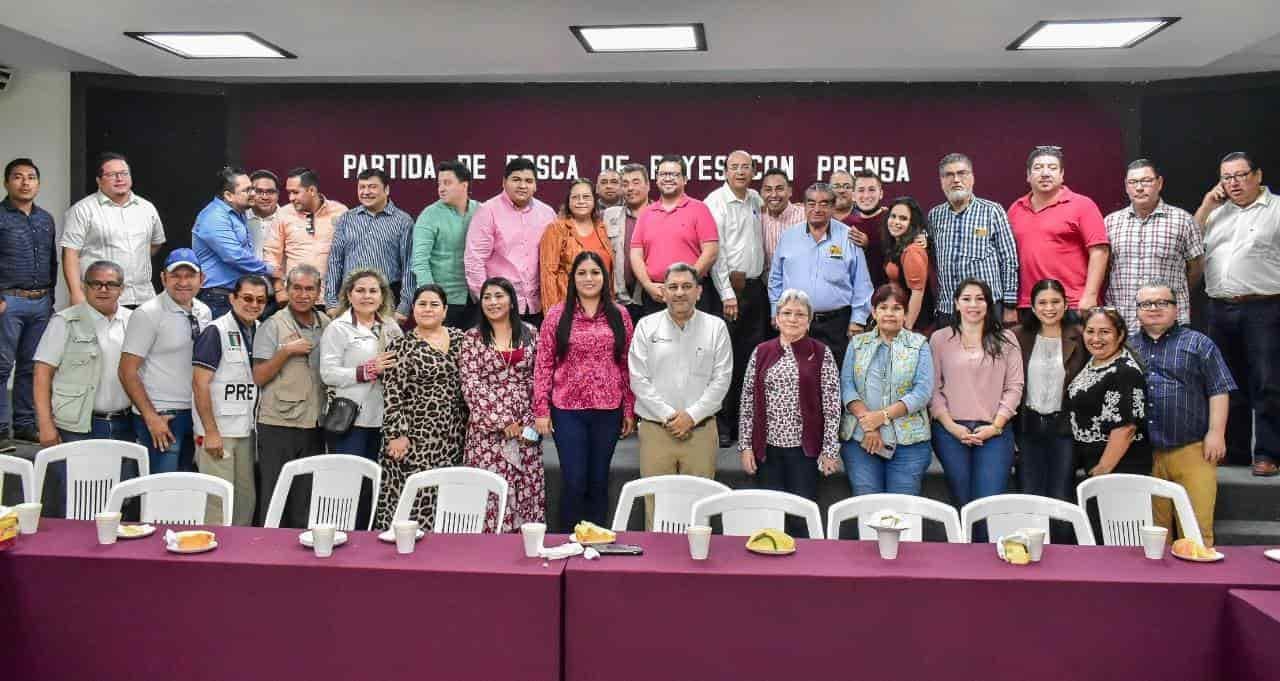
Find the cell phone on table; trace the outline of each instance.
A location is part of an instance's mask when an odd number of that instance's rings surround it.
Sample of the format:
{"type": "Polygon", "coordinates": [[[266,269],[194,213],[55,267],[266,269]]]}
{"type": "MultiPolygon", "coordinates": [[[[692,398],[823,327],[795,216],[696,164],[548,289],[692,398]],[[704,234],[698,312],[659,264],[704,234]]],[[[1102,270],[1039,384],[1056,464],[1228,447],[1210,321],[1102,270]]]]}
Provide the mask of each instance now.
{"type": "Polygon", "coordinates": [[[602,555],[643,555],[643,549],[639,546],[614,543],[594,546],[593,548],[602,555]]]}

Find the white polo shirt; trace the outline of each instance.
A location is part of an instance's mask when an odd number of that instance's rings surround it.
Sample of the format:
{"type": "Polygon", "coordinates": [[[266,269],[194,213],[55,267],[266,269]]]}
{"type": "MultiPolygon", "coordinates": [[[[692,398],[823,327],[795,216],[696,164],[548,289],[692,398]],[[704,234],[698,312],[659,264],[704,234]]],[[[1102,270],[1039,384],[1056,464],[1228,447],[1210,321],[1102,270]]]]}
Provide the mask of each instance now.
{"type": "Polygon", "coordinates": [[[212,320],[209,308],[198,300],[193,300],[190,314],[171,299],[166,290],[134,310],[127,326],[122,351],[143,358],[140,374],[145,391],[157,411],[192,409],[192,329],[188,314],[193,315],[201,332],[212,320]]]}
{"type": "Polygon", "coordinates": [[[1248,206],[1243,208],[1229,201],[1211,212],[1206,221],[1204,244],[1206,293],[1211,298],[1225,298],[1248,295],[1280,295],[1280,201],[1264,186],[1258,198],[1248,206]]]}
{"type": "Polygon", "coordinates": [[[125,283],[119,303],[123,305],[139,305],[157,296],[152,285],[151,247],[166,242],[164,229],[157,211],[152,203],[132,192],[124,205],[118,205],[100,191],[84,198],[72,206],[65,215],[61,246],[79,251],[81,276],[94,261],[103,260],[114,262],[122,268],[125,274],[125,283]]]}
{"type": "MultiPolygon", "coordinates": [[[[101,366],[100,383],[95,394],[93,410],[99,413],[117,412],[130,406],[130,401],[118,378],[118,367],[127,324],[133,311],[122,306],[118,307],[116,314],[110,319],[87,305],[101,353],[101,366]]],[[[64,310],[51,318],[35,352],[34,360],[56,368],[60,366],[65,349],[67,328],[64,310]]]]}

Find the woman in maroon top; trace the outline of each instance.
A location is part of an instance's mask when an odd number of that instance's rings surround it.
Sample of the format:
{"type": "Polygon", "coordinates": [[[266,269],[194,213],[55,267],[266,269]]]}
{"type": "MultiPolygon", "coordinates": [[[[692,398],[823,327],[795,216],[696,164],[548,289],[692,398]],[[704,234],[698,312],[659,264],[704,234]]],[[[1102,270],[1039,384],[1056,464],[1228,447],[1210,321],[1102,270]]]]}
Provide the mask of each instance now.
{"type": "Polygon", "coordinates": [[[466,464],[500,474],[510,486],[504,518],[497,518],[496,502],[490,501],[485,527],[488,532],[509,532],[527,522],[543,522],[545,515],[545,483],[540,441],[535,431],[532,405],[534,361],[536,350],[537,330],[521,320],[516,292],[510,281],[499,276],[485,281],[481,288],[480,306],[482,314],[476,326],[466,332],[459,361],[463,395],[470,410],[463,457],[466,464]]]}
{"type": "Polygon", "coordinates": [[[565,302],[548,308],[540,331],[534,378],[534,410],[536,429],[541,435],[554,437],[563,479],[560,510],[561,528],[567,530],[582,519],[604,526],[608,521],[608,473],[618,438],[629,436],[635,428],[634,397],[630,389],[627,354],[633,327],[623,308],[613,303],[603,260],[593,251],[584,251],[574,257],[565,302]]]}

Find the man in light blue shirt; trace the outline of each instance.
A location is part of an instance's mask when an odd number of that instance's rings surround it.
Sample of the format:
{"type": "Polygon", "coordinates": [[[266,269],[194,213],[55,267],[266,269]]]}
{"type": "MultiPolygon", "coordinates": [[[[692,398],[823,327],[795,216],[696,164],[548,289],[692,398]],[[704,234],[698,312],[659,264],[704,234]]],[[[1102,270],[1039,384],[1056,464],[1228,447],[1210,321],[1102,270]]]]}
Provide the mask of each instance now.
{"type": "Polygon", "coordinates": [[[218,194],[197,215],[192,234],[192,247],[206,280],[197,297],[208,306],[215,320],[231,310],[229,296],[235,283],[241,277],[248,274],[270,277],[276,274],[255,253],[254,246],[245,221],[245,214],[251,204],[252,186],[247,174],[241,168],[225,167],[217,174],[218,194]]]}
{"type": "Polygon", "coordinates": [[[870,312],[870,299],[873,292],[863,250],[851,240],[847,226],[831,217],[836,195],[827,183],[814,183],[805,192],[805,223],[790,227],[780,236],[769,271],[768,291],[772,310],[776,315],[776,305],[783,291],[794,288],[804,291],[812,301],[814,313],[809,334],[830,348],[838,365],[842,362],[849,337],[863,331],[870,312]]]}

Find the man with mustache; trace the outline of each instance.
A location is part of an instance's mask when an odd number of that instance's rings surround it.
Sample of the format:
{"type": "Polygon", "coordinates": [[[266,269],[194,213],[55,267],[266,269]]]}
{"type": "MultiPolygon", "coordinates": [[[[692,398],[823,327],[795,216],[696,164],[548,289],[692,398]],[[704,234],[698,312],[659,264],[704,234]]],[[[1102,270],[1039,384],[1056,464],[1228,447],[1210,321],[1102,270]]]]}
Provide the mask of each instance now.
{"type": "Polygon", "coordinates": [[[687,166],[679,155],[667,155],[660,159],[657,168],[657,183],[661,198],[642,212],[638,218],[630,253],[633,272],[642,288],[641,297],[642,312],[646,315],[662,310],[665,302],[662,281],[668,267],[675,262],[691,263],[698,273],[703,292],[698,304],[699,309],[717,314],[722,310],[719,298],[710,279],[711,270],[719,254],[718,231],[714,218],[704,203],[686,195],[687,166]]]}
{"type": "MultiPolygon", "coordinates": [[[[278,274],[274,284],[276,303],[282,307],[288,303],[287,285],[283,277],[299,265],[306,264],[316,269],[323,277],[327,266],[337,219],[348,210],[347,206],[324,195],[319,188],[319,178],[312,169],[304,167],[296,167],[289,170],[286,176],[285,189],[290,202],[278,211],[279,218],[274,222],[265,239],[262,260],[278,274]]],[[[324,306],[323,291],[315,300],[317,306],[324,306]]]]}
{"type": "Polygon", "coordinates": [[[390,178],[382,169],[370,168],[357,175],[357,189],[360,206],[345,213],[335,221],[335,230],[325,275],[325,305],[331,319],[337,316],[338,295],[347,273],[364,268],[377,268],[386,277],[397,304],[397,319],[407,320],[411,295],[415,287],[409,259],[412,248],[413,218],[390,200],[390,178]]]}
{"type": "Polygon", "coordinates": [[[608,208],[603,213],[602,219],[606,226],[606,231],[613,244],[615,265],[613,275],[616,302],[625,306],[634,323],[638,323],[642,313],[640,304],[641,293],[629,255],[636,224],[640,213],[649,205],[650,182],[646,168],[642,164],[630,163],[621,168],[621,183],[624,205],[608,208]]]}

